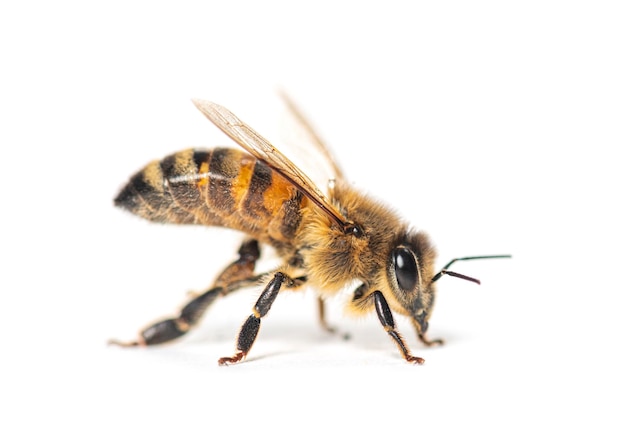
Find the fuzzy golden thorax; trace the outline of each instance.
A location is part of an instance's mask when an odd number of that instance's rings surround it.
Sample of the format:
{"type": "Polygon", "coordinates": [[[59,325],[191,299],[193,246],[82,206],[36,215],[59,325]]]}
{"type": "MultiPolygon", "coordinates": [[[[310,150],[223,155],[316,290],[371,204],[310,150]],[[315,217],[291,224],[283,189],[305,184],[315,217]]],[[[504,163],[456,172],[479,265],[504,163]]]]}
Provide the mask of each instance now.
{"type": "Polygon", "coordinates": [[[392,309],[401,314],[414,318],[418,315],[427,319],[433,304],[435,288],[431,283],[436,253],[425,233],[410,230],[407,224],[401,220],[397,214],[384,205],[363,195],[344,183],[337,183],[333,191],[334,203],[345,218],[362,228],[362,237],[344,233],[341,229],[331,224],[325,215],[310,210],[304,215],[303,226],[298,242],[299,248],[308,276],[308,282],[324,295],[334,294],[345,287],[362,284],[348,307],[348,311],[357,314],[368,312],[373,308],[371,294],[375,291],[381,291],[392,309]],[[417,267],[415,285],[407,290],[398,284],[397,271],[393,256],[399,247],[413,254],[417,267]]]}

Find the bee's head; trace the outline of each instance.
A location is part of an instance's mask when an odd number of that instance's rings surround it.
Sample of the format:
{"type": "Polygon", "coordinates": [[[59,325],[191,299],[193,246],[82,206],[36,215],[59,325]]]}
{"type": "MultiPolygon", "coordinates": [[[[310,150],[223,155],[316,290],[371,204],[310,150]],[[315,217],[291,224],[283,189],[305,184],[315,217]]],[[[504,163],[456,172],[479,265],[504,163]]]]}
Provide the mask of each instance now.
{"type": "Polygon", "coordinates": [[[426,234],[419,232],[408,232],[395,243],[389,254],[387,271],[387,278],[395,299],[397,301],[396,310],[403,312],[410,317],[419,333],[426,333],[435,298],[434,265],[436,254],[435,250],[426,234]]]}
{"type": "Polygon", "coordinates": [[[387,278],[394,297],[390,304],[398,311],[410,317],[421,339],[426,333],[435,298],[435,282],[444,274],[480,284],[478,279],[452,271],[447,268],[457,261],[466,260],[504,258],[510,258],[512,255],[495,255],[462,257],[456,258],[447,263],[438,273],[434,272],[435,251],[427,236],[420,232],[415,233],[407,232],[394,243],[388,257],[387,278]]]}

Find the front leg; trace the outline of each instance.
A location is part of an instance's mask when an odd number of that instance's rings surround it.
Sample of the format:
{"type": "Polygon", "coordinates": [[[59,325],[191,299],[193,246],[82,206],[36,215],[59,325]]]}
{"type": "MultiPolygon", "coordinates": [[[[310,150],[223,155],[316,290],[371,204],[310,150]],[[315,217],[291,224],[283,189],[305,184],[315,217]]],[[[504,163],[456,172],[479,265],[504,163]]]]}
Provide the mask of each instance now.
{"type": "Polygon", "coordinates": [[[425,360],[422,358],[411,355],[399,332],[395,329],[395,324],[391,310],[386,300],[380,291],[374,291],[371,296],[374,297],[374,303],[378,317],[385,330],[393,339],[398,346],[405,360],[412,363],[423,364],[425,360]]]}
{"type": "Polygon", "coordinates": [[[254,307],[253,312],[244,323],[238,336],[237,345],[237,351],[235,355],[231,357],[223,357],[218,360],[219,365],[233,364],[239,362],[245,358],[254,343],[260,328],[261,320],[269,311],[279,292],[283,284],[289,287],[298,286],[306,281],[304,277],[293,279],[281,272],[276,272],[261,294],[254,307]]]}
{"type": "Polygon", "coordinates": [[[420,314],[412,318],[412,322],[419,340],[426,346],[443,345],[444,341],[441,339],[430,339],[426,337],[426,333],[428,329],[428,323],[426,319],[426,313],[423,309],[420,314]]]}
{"type": "Polygon", "coordinates": [[[419,339],[424,345],[428,346],[432,346],[443,345],[445,340],[441,339],[430,339],[425,336],[425,334],[421,333],[418,328],[417,335],[419,339]]]}

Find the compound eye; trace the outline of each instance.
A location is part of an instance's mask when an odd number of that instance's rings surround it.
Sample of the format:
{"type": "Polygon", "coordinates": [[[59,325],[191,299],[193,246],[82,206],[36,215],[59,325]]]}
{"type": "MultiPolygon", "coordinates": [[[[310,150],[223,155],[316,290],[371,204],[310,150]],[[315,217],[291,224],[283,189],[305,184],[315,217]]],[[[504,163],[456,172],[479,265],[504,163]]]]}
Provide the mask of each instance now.
{"type": "Polygon", "coordinates": [[[392,252],[392,258],[396,279],[400,288],[406,291],[411,291],[416,287],[418,279],[418,274],[419,272],[414,254],[407,247],[397,247],[392,252]]]}

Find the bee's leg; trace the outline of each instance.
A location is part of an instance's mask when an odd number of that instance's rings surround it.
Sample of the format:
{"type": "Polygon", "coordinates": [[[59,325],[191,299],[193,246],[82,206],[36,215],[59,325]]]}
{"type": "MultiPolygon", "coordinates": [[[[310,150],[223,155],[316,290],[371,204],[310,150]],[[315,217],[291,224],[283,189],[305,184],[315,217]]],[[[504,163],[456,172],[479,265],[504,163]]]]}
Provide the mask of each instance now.
{"type": "Polygon", "coordinates": [[[260,276],[253,276],[255,264],[260,255],[257,240],[248,240],[243,243],[238,252],[240,257],[228,266],[217,278],[214,286],[201,294],[197,295],[182,308],[178,317],[171,318],[160,321],[149,326],[142,331],[138,340],[129,342],[120,342],[113,339],[108,343],[122,346],[155,345],[170,341],[182,336],[198,323],[202,316],[211,304],[220,296],[226,295],[236,290],[255,283],[259,280],[260,276]]]}
{"type": "Polygon", "coordinates": [[[140,332],[139,338],[135,341],[127,342],[122,342],[115,340],[110,340],[109,344],[127,347],[134,346],[141,346],[161,344],[173,340],[182,336],[188,332],[199,320],[202,315],[218,296],[223,295],[223,287],[215,287],[205,292],[194,298],[182,308],[178,317],[169,318],[155,323],[149,326],[140,332]]]}
{"type": "Polygon", "coordinates": [[[243,242],[238,251],[239,258],[224,269],[216,279],[213,285],[215,287],[219,287],[228,288],[231,283],[243,280],[252,277],[256,263],[260,256],[260,252],[258,242],[254,238],[243,242]]]}
{"type": "Polygon", "coordinates": [[[420,364],[423,364],[425,360],[423,358],[412,356],[398,331],[396,329],[392,313],[386,300],[380,291],[374,291],[372,294],[377,314],[379,319],[385,330],[394,339],[405,359],[409,362],[420,364]]]}
{"type": "Polygon", "coordinates": [[[219,365],[233,364],[242,361],[250,350],[256,338],[260,328],[261,320],[269,311],[279,292],[283,284],[289,287],[294,287],[304,283],[305,278],[297,278],[293,279],[281,272],[276,272],[263,291],[257,301],[253,309],[253,312],[243,324],[239,333],[237,343],[237,351],[235,355],[231,357],[223,357],[218,360],[219,365]]]}
{"type": "MultiPolygon", "coordinates": [[[[318,316],[321,327],[328,332],[333,334],[338,332],[336,328],[329,325],[326,320],[325,311],[325,302],[322,297],[318,297],[318,316]]],[[[350,338],[350,335],[347,333],[345,333],[340,336],[346,340],[350,338]]]]}
{"type": "Polygon", "coordinates": [[[318,297],[317,299],[318,303],[318,317],[321,327],[325,330],[331,333],[335,333],[336,329],[328,324],[326,320],[325,313],[325,302],[323,298],[322,297],[318,297]]]}
{"type": "Polygon", "coordinates": [[[417,334],[419,339],[424,345],[428,346],[443,345],[445,340],[441,339],[430,339],[425,336],[425,334],[421,333],[418,329],[417,334]]]}

